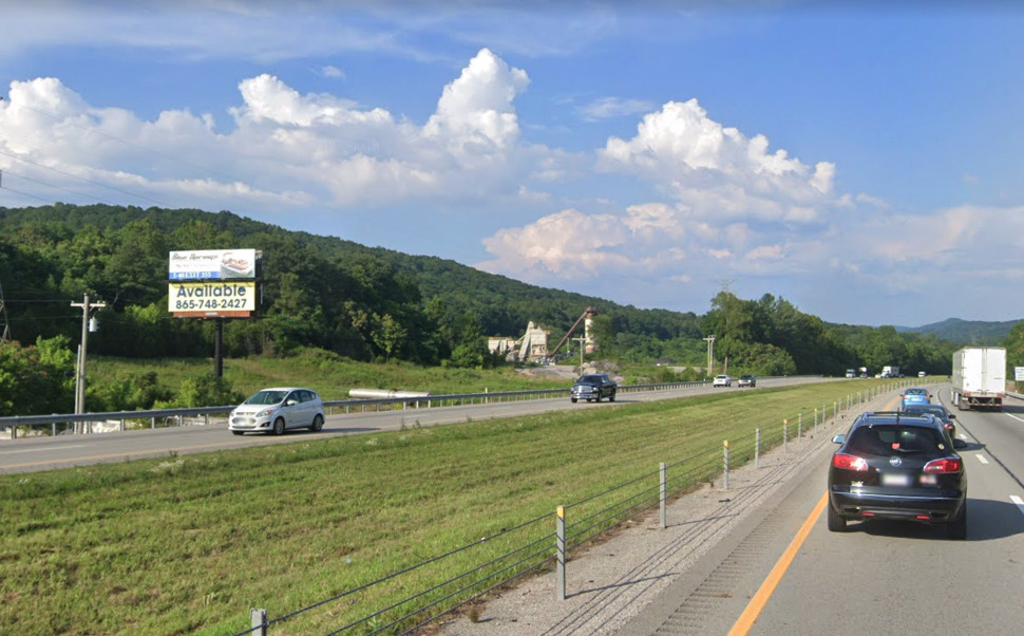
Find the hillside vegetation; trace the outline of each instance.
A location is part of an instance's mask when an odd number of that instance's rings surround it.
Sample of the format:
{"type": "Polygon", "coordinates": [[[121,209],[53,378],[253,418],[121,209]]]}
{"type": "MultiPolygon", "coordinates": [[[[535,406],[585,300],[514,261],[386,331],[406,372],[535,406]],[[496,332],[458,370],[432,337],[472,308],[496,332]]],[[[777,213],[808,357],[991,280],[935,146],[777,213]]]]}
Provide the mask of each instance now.
{"type": "Polygon", "coordinates": [[[256,319],[223,321],[222,354],[230,360],[259,360],[270,368],[309,349],[324,353],[318,365],[348,362],[429,369],[499,369],[506,361],[488,353],[487,336],[519,337],[531,321],[550,332],[553,346],[590,306],[597,312],[592,331],[600,348],[595,357],[622,365],[651,365],[656,361],[705,375],[707,336],[714,335],[717,370],[764,375],[818,374],[842,375],[847,368],[895,365],[912,372],[948,373],[954,344],[932,335],[897,332],[896,328],[831,325],[770,294],[749,301],[724,292],[711,299],[707,313],[643,310],[598,298],[533,286],[434,257],[412,256],[329,237],[290,231],[225,212],[57,204],[23,209],[0,208],[0,274],[4,311],[0,316],[13,341],[0,345],[0,415],[65,412],[73,407],[73,380],[82,310],[70,306],[86,295],[107,305],[96,313],[101,329],[88,337],[88,357],[160,362],[139,370],[115,388],[89,384],[88,404],[146,409],[158,403],[186,405],[198,399],[231,399],[241,391],[224,378],[190,377],[169,388],[160,376],[171,361],[210,358],[214,349],[216,321],[173,318],[167,308],[168,255],[173,250],[256,249],[263,251],[262,300],[256,319]]]}

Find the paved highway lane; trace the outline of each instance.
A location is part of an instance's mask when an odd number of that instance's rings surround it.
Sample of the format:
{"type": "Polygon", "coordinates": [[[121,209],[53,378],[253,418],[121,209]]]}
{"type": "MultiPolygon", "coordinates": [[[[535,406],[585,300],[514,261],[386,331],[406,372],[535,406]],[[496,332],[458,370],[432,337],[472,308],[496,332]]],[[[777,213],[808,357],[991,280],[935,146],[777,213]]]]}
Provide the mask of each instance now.
{"type": "MultiPolygon", "coordinates": [[[[280,437],[258,434],[232,435],[227,431],[226,422],[204,426],[194,426],[58,437],[32,437],[0,443],[0,473],[14,473],[56,469],[90,464],[241,448],[266,444],[289,443],[334,436],[399,430],[405,427],[453,424],[490,419],[540,414],[560,410],[580,410],[590,408],[610,408],[610,403],[571,403],[567,397],[562,398],[375,412],[329,415],[322,432],[292,431],[280,437]]],[[[668,399],[710,392],[733,391],[751,391],[751,389],[697,387],[666,391],[624,392],[618,394],[616,404],[668,399]]],[[[761,380],[762,387],[820,380],[816,378],[788,378],[761,380]]]]}
{"type": "MultiPolygon", "coordinates": [[[[963,452],[969,476],[969,513],[967,541],[948,541],[942,527],[891,522],[851,523],[846,533],[829,533],[824,512],[829,457],[835,446],[828,445],[790,488],[734,532],[636,620],[619,632],[620,636],[715,634],[773,636],[777,635],[948,634],[1012,635],[1024,633],[1024,446],[1024,405],[1015,401],[1003,413],[954,411],[971,446],[963,452]]],[[[944,402],[948,401],[948,387],[939,392],[944,402]]]]}
{"type": "MultiPolygon", "coordinates": [[[[1013,499],[1024,497],[1019,471],[1024,465],[1024,423],[1008,416],[1021,407],[1012,405],[1004,413],[954,411],[960,421],[963,436],[974,442],[963,454],[969,475],[968,539],[963,542],[947,541],[942,528],[892,522],[852,525],[847,533],[829,533],[822,514],[791,566],[749,633],[758,635],[899,633],[906,634],[1020,634],[1024,628],[1024,510],[1013,499]],[[1005,456],[1004,465],[996,461],[989,448],[1005,456]]],[[[813,479],[824,485],[827,470],[823,469],[813,479]]]]}

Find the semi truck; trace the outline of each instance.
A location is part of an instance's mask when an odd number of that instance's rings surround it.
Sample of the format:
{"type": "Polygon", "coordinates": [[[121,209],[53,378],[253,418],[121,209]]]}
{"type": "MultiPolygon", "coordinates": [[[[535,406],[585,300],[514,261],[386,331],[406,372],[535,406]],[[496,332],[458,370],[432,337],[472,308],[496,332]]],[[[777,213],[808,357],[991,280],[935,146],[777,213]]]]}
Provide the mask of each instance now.
{"type": "Polygon", "coordinates": [[[953,353],[952,400],[959,410],[975,408],[982,409],[1002,410],[1006,381],[1006,353],[1003,347],[966,347],[953,353]]]}

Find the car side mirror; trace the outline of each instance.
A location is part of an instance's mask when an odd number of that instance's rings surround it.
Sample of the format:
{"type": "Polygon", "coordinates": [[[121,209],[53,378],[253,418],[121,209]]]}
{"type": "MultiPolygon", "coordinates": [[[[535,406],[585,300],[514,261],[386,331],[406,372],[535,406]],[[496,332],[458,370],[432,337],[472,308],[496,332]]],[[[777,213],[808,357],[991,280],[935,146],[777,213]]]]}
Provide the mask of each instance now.
{"type": "Polygon", "coordinates": [[[298,401],[294,399],[290,399],[285,402],[286,407],[287,406],[293,406],[299,403],[298,402],[298,401]]]}
{"type": "Polygon", "coordinates": [[[845,442],[845,434],[837,434],[832,438],[832,442],[836,444],[841,444],[845,442]]]}
{"type": "Polygon", "coordinates": [[[965,440],[958,438],[953,438],[953,445],[954,449],[961,450],[965,449],[969,446],[965,440]]]}
{"type": "Polygon", "coordinates": [[[950,413],[948,417],[950,418],[948,419],[954,420],[952,419],[957,419],[955,414],[950,413]]]}

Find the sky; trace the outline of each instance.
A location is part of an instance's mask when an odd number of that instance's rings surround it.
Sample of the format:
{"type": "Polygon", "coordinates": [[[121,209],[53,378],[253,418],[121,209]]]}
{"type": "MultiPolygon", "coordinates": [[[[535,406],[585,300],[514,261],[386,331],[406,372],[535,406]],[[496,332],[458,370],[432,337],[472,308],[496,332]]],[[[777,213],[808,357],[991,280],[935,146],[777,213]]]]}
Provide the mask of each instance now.
{"type": "Polygon", "coordinates": [[[5,5],[0,16],[0,207],[21,208],[61,202],[226,211],[282,227],[412,254],[435,256],[536,285],[589,295],[636,307],[705,313],[723,289],[747,300],[771,294],[831,323],[918,326],[953,318],[1000,321],[1024,319],[1024,3],[1010,1],[640,0],[631,3],[542,0],[285,0],[39,1],[5,5]]]}

